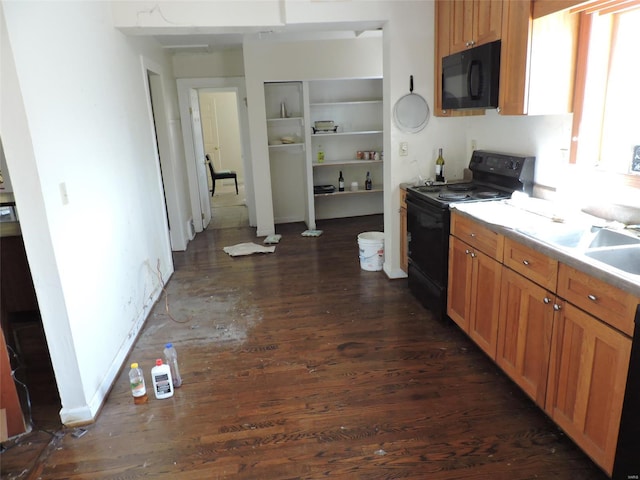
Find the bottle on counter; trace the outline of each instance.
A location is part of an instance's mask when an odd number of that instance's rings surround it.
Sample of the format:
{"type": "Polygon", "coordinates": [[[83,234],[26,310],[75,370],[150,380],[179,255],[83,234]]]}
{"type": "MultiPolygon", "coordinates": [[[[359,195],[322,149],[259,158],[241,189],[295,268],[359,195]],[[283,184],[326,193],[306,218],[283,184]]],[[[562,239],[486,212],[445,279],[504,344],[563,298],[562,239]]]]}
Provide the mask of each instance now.
{"type": "Polygon", "coordinates": [[[372,181],[371,177],[370,172],[367,172],[365,182],[365,190],[372,190],[372,181]]]}
{"type": "Polygon", "coordinates": [[[129,378],[131,391],[133,396],[134,404],[145,404],[148,400],[143,372],[138,363],[133,362],[130,367],[129,378]]]}
{"type": "Polygon", "coordinates": [[[436,180],[438,182],[445,182],[444,171],[444,167],[445,163],[442,152],[444,150],[441,148],[439,148],[439,151],[435,166],[436,180]]]}
{"type": "Polygon", "coordinates": [[[179,388],[182,383],[181,375],[179,370],[177,354],[175,347],[171,343],[167,343],[163,352],[164,354],[166,364],[170,367],[172,377],[172,381],[174,388],[179,388]]]}
{"type": "Polygon", "coordinates": [[[319,143],[317,151],[317,162],[319,163],[323,163],[325,158],[325,155],[323,147],[319,143]]]}
{"type": "Polygon", "coordinates": [[[339,183],[338,192],[339,190],[341,192],[345,190],[345,184],[343,175],[341,170],[339,174],[338,185],[339,183]]]}
{"type": "Polygon", "coordinates": [[[157,399],[163,399],[171,397],[174,393],[174,389],[169,365],[163,364],[162,359],[156,359],[156,366],[152,367],[151,373],[154,390],[155,395],[157,399]]]}

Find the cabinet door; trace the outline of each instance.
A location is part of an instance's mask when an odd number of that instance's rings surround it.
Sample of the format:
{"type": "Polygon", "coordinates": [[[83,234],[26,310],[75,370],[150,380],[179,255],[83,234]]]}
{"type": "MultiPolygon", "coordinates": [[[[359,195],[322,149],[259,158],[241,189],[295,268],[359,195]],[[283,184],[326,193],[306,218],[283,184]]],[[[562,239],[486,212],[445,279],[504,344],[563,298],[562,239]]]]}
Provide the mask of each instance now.
{"type": "Polygon", "coordinates": [[[406,273],[408,270],[408,258],[407,251],[408,247],[407,240],[407,218],[406,195],[406,190],[401,188],[400,207],[400,266],[402,270],[406,273]]]}
{"type": "Polygon", "coordinates": [[[473,36],[474,46],[480,45],[501,39],[503,7],[503,0],[482,0],[474,2],[474,31],[473,36]]]}
{"type": "Polygon", "coordinates": [[[473,40],[474,4],[474,0],[455,0],[450,2],[451,13],[450,34],[450,54],[455,53],[466,49],[470,47],[473,40]]]}
{"type": "Polygon", "coordinates": [[[469,335],[491,358],[495,360],[497,342],[498,318],[500,299],[500,289],[502,269],[501,264],[481,252],[475,251],[470,254],[472,258],[472,286],[470,312],[469,335]]]}
{"type": "Polygon", "coordinates": [[[435,87],[434,94],[434,116],[451,116],[451,111],[443,110],[442,105],[442,58],[450,54],[450,32],[451,16],[450,11],[452,2],[449,0],[439,0],[435,2],[435,36],[434,73],[435,71],[434,82],[435,87]]]}
{"type": "Polygon", "coordinates": [[[631,349],[631,339],[568,303],[564,301],[564,306],[556,316],[554,325],[546,409],[558,425],[597,463],[608,473],[612,473],[631,349]]]}
{"type": "Polygon", "coordinates": [[[540,406],[544,409],[554,312],[553,308],[554,296],[543,288],[508,268],[503,268],[499,320],[497,354],[496,360],[499,366],[540,406]]]}
{"type": "Polygon", "coordinates": [[[459,326],[465,332],[469,332],[469,324],[472,284],[472,269],[473,265],[471,255],[472,251],[471,247],[455,237],[451,236],[449,247],[449,268],[447,302],[447,313],[459,326]]]}
{"type": "Polygon", "coordinates": [[[504,2],[502,36],[500,78],[499,107],[501,115],[522,115],[527,113],[527,100],[528,64],[531,35],[531,0],[519,0],[504,2]]]}

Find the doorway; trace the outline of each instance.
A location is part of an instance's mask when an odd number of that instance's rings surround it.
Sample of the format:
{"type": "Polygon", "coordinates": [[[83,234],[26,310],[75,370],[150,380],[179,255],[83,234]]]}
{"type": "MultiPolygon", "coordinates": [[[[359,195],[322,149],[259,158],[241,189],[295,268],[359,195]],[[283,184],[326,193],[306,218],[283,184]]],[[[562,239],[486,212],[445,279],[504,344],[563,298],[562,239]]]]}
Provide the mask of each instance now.
{"type": "Polygon", "coordinates": [[[198,90],[200,117],[204,152],[208,157],[215,172],[234,172],[237,178],[219,179],[215,181],[215,189],[213,183],[213,176],[209,176],[208,186],[210,193],[211,219],[208,228],[213,229],[249,226],[249,221],[245,190],[243,151],[238,108],[238,96],[235,90],[215,88],[204,88],[198,90]]]}
{"type": "MultiPolygon", "coordinates": [[[[251,167],[251,148],[249,138],[249,128],[246,87],[244,77],[222,77],[220,78],[183,78],[177,80],[179,106],[185,153],[194,233],[201,232],[204,228],[201,218],[205,213],[201,204],[202,194],[208,194],[209,202],[211,197],[210,192],[206,187],[207,183],[211,181],[209,173],[206,169],[202,123],[200,117],[200,103],[198,99],[199,90],[211,92],[235,92],[236,96],[237,122],[239,126],[242,156],[241,161],[245,203],[250,226],[256,226],[255,199],[253,188],[253,179],[251,167]],[[203,189],[201,178],[206,177],[203,189]],[[201,140],[195,140],[199,136],[201,140]]],[[[228,187],[219,181],[216,190],[220,185],[221,191],[228,187]]],[[[218,121],[219,125],[227,120],[219,116],[218,121]]]]}

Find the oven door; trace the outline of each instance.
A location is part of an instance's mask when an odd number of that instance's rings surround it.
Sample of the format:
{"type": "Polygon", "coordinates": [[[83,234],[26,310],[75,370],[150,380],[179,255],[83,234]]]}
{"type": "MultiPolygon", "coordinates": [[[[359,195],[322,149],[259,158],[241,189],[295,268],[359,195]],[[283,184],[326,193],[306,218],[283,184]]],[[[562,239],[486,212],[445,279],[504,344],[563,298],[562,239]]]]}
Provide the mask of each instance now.
{"type": "Polygon", "coordinates": [[[414,264],[432,283],[442,288],[446,288],[447,282],[449,233],[450,221],[450,212],[446,206],[436,206],[407,194],[407,217],[408,243],[408,255],[410,263],[414,264]]]}

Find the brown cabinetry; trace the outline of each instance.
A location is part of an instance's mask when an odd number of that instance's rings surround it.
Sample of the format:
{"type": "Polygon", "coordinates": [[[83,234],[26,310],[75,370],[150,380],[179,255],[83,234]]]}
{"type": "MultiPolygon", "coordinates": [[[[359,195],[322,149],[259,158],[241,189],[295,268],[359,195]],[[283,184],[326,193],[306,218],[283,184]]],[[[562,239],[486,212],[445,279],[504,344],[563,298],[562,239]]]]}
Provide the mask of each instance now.
{"type": "Polygon", "coordinates": [[[575,73],[579,21],[578,15],[564,11],[554,13],[533,19],[533,2],[530,0],[504,1],[503,13],[499,103],[499,110],[502,115],[551,114],[571,113],[573,109],[573,92],[575,73]]]}
{"type": "Polygon", "coordinates": [[[503,268],[496,362],[540,407],[544,408],[546,392],[554,313],[555,295],[519,274],[508,268],[503,268]]]}
{"type": "Polygon", "coordinates": [[[612,472],[616,449],[631,349],[631,339],[570,304],[565,302],[555,319],[547,394],[546,409],[556,423],[597,463],[608,473],[612,472]]]}
{"type": "Polygon", "coordinates": [[[450,26],[450,53],[453,53],[501,39],[503,0],[456,0],[450,2],[451,15],[450,26]]]}
{"type": "Polygon", "coordinates": [[[501,265],[495,258],[502,259],[502,237],[475,223],[454,213],[452,217],[452,233],[449,249],[449,269],[447,313],[491,358],[495,358],[497,341],[498,315],[500,300],[501,265]]]}
{"type": "Polygon", "coordinates": [[[407,216],[406,193],[406,189],[402,188],[400,190],[400,267],[406,274],[408,270],[408,253],[407,230],[407,216]]]}
{"type": "Polygon", "coordinates": [[[505,237],[453,210],[451,217],[448,298],[447,313],[501,368],[528,395],[602,468],[611,476],[616,457],[631,351],[634,321],[640,298],[563,263],[509,237],[505,237]]]}

